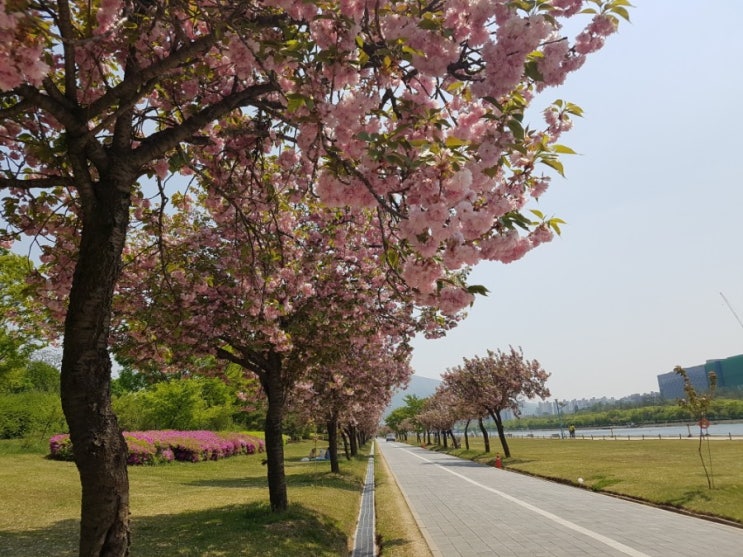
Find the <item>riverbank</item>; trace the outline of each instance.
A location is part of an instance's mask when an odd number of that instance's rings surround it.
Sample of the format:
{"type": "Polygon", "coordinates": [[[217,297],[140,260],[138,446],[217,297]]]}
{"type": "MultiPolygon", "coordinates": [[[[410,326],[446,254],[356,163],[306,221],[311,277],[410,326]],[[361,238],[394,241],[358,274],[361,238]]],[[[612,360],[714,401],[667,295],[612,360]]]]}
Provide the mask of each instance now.
{"type": "MultiPolygon", "coordinates": [[[[599,438],[603,439],[616,438],[634,438],[661,439],[672,438],[679,439],[690,438],[699,438],[701,428],[696,424],[685,422],[681,423],[646,424],[626,426],[587,427],[577,428],[575,434],[576,438],[599,438]]],[[[734,439],[743,437],[743,421],[715,421],[702,431],[705,437],[734,439]]],[[[538,438],[563,437],[569,437],[569,430],[568,425],[572,422],[568,421],[564,427],[558,428],[506,429],[506,434],[510,437],[534,437],[538,438]]]]}

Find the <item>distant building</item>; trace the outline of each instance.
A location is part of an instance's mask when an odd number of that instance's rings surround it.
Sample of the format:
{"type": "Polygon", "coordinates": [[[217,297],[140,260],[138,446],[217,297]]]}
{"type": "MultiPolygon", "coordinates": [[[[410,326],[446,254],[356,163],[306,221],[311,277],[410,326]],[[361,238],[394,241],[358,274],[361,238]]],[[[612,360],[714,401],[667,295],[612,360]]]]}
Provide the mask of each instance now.
{"type": "Polygon", "coordinates": [[[719,360],[708,360],[704,367],[708,373],[712,371],[717,375],[717,387],[721,389],[734,390],[743,390],[743,354],[719,360]]]}
{"type": "MultiPolygon", "coordinates": [[[[702,393],[709,391],[709,373],[714,372],[717,377],[717,388],[729,390],[743,390],[743,354],[723,359],[708,360],[705,364],[685,368],[692,385],[696,391],[702,393]]],[[[683,378],[674,371],[666,373],[657,376],[661,397],[667,400],[679,399],[685,397],[683,378]]]]}
{"type": "MultiPolygon", "coordinates": [[[[684,383],[683,377],[674,371],[657,375],[657,378],[661,397],[667,400],[681,399],[685,398],[684,383]]],[[[684,368],[692,385],[697,392],[707,392],[709,389],[708,375],[704,365],[698,365],[684,368]]]]}

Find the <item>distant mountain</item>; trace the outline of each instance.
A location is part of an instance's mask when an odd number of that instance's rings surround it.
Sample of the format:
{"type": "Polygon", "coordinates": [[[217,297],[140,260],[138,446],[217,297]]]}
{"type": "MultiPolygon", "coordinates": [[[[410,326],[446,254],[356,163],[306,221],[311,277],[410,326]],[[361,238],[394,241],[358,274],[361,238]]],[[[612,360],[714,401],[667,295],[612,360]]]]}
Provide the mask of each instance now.
{"type": "Polygon", "coordinates": [[[406,390],[399,391],[394,395],[385,413],[385,415],[397,408],[405,406],[404,397],[408,395],[414,395],[420,398],[425,398],[433,395],[436,389],[440,384],[441,380],[413,375],[406,390]]]}

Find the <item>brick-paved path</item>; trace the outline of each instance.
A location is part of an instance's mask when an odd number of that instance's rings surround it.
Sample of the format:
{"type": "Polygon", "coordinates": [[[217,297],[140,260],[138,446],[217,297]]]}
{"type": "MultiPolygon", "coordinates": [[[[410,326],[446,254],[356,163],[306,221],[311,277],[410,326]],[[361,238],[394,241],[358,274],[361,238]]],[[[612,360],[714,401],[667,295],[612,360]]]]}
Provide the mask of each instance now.
{"type": "Polygon", "coordinates": [[[404,494],[434,555],[444,557],[502,556],[515,557],[631,556],[636,557],[743,557],[743,529],[683,515],[565,485],[490,467],[401,443],[377,443],[377,452],[384,457],[404,494]]]}

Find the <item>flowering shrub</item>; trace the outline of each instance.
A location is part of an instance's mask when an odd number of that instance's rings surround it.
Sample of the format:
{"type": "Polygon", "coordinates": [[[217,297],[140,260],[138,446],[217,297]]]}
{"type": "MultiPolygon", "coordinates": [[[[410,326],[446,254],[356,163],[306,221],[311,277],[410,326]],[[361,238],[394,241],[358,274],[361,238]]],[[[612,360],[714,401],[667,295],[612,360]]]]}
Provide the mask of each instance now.
{"type": "MultiPolygon", "coordinates": [[[[220,459],[232,456],[253,454],[264,451],[264,442],[251,436],[238,433],[220,433],[208,431],[185,431],[164,430],[160,431],[123,432],[128,450],[127,463],[131,465],[156,464],[174,461],[195,462],[220,459]]],[[[50,440],[50,457],[60,460],[73,460],[72,445],[68,434],[54,435],[50,440]]]]}
{"type": "Polygon", "coordinates": [[[67,460],[72,461],[73,459],[72,445],[69,434],[59,434],[50,438],[50,453],[53,458],[60,460],[67,460]]]}

